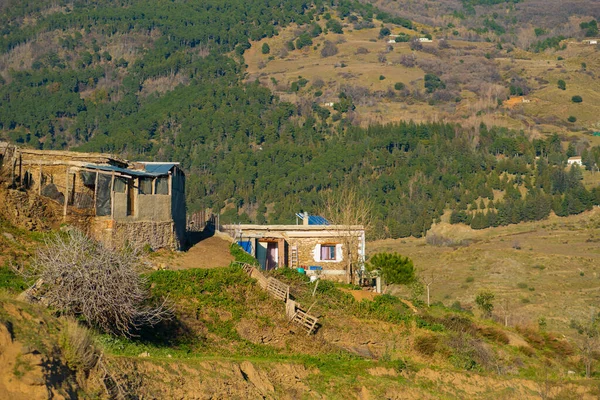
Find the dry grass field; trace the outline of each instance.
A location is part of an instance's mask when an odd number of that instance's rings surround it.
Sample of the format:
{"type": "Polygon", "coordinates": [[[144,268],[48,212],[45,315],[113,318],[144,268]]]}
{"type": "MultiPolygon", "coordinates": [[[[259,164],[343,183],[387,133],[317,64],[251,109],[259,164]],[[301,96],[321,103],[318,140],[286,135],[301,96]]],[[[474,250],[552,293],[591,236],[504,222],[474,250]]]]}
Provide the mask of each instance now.
{"type": "MultiPolygon", "coordinates": [[[[346,84],[369,90],[371,95],[356,104],[354,122],[363,125],[410,120],[418,122],[445,121],[458,122],[464,126],[476,128],[482,123],[522,130],[534,136],[541,136],[555,133],[585,139],[592,145],[600,145],[600,137],[595,137],[583,132],[591,130],[600,130],[600,92],[596,74],[600,68],[600,53],[596,46],[585,45],[575,41],[565,41],[567,46],[564,50],[535,53],[516,48],[512,51],[498,50],[494,43],[448,40],[450,49],[438,49],[441,36],[435,37],[433,43],[424,44],[424,51],[412,51],[409,43],[387,43],[388,39],[378,38],[381,22],[374,20],[375,28],[356,31],[347,23],[343,34],[324,33],[313,39],[313,46],[291,51],[284,50],[288,41],[295,38],[301,30],[297,26],[284,29],[278,36],[254,43],[244,56],[247,65],[248,81],[258,80],[285,100],[293,102],[310,101],[321,105],[337,101],[337,96],[346,84]],[[453,90],[460,94],[460,101],[431,101],[414,96],[415,90],[424,95],[424,74],[437,69],[453,90]],[[525,96],[529,103],[511,102],[499,107],[496,99],[507,100],[509,82],[514,77],[523,78],[532,91],[525,96]],[[394,84],[403,82],[411,95],[404,98],[389,97],[386,92],[394,92],[394,84]],[[338,54],[322,58],[321,51],[326,40],[337,45],[338,54]],[[301,77],[308,80],[308,84],[298,92],[290,92],[291,84],[301,77]],[[415,57],[416,65],[410,68],[401,63],[402,56],[415,57]],[[491,82],[485,69],[495,69],[501,81],[491,82]],[[566,82],[567,90],[559,90],[556,83],[560,78],[566,82]],[[268,43],[271,50],[269,54],[261,54],[262,43],[268,43]],[[573,95],[580,95],[584,102],[577,104],[571,101],[573,95]],[[324,83],[323,88],[314,88],[314,83],[320,81],[324,83]],[[566,120],[571,116],[578,118],[574,124],[566,120]],[[324,93],[320,96],[314,96],[318,89],[324,93]]],[[[387,24],[393,34],[406,33],[417,37],[421,28],[431,31],[431,27],[423,25],[415,31],[387,24]]]]}
{"type": "MultiPolygon", "coordinates": [[[[396,252],[412,258],[420,275],[428,279],[433,275],[436,281],[432,286],[432,301],[440,301],[449,306],[458,300],[463,306],[473,306],[476,293],[487,288],[495,293],[495,314],[502,318],[507,307],[509,316],[509,324],[537,324],[539,317],[545,317],[549,328],[568,334],[574,333],[567,327],[572,319],[585,320],[591,313],[600,311],[600,208],[580,215],[564,218],[552,216],[548,220],[475,231],[462,225],[450,225],[444,222],[433,227],[429,235],[435,234],[464,245],[446,246],[435,246],[427,244],[427,239],[405,239],[377,241],[367,244],[369,254],[380,252],[396,252]]],[[[408,289],[397,289],[407,295],[408,289]]]]}

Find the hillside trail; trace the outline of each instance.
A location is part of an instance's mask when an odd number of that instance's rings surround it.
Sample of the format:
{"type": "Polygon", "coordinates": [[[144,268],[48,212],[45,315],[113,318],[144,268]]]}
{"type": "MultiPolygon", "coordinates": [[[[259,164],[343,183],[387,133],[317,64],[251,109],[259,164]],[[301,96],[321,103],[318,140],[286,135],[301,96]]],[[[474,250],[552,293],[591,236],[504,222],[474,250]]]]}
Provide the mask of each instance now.
{"type": "Polygon", "coordinates": [[[212,268],[228,266],[234,259],[230,252],[231,239],[226,235],[219,232],[215,232],[209,225],[204,231],[192,234],[191,241],[193,243],[188,250],[180,253],[170,255],[166,257],[160,257],[157,261],[169,269],[178,270],[196,268],[212,268]]]}

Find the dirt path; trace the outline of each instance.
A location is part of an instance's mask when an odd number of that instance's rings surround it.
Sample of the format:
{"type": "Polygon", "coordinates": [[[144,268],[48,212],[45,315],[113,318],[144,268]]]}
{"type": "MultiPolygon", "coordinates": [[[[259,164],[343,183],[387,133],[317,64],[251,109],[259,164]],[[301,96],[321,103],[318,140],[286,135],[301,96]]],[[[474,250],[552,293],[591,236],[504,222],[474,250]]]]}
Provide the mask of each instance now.
{"type": "Polygon", "coordinates": [[[367,300],[373,301],[378,294],[374,292],[370,291],[357,290],[353,290],[345,288],[340,288],[341,291],[351,294],[355,299],[355,300],[359,302],[366,299],[367,300]]]}

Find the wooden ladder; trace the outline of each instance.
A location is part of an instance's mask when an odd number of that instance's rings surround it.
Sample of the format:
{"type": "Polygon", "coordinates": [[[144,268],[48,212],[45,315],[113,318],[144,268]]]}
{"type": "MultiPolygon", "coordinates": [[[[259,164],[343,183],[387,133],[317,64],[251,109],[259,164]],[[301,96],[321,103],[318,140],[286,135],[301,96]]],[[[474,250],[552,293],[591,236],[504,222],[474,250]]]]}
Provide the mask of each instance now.
{"type": "Polygon", "coordinates": [[[291,249],[291,263],[290,267],[294,269],[298,268],[298,247],[296,246],[292,246],[291,249]]]}

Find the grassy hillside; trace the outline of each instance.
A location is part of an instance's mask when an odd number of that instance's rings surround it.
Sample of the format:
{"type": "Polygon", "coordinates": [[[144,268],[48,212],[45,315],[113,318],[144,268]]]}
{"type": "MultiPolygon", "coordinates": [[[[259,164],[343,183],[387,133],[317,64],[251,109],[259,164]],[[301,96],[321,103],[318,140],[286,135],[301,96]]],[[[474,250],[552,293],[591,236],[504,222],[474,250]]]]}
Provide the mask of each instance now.
{"type": "Polygon", "coordinates": [[[221,222],[290,222],[299,210],[318,212],[321,195],[354,184],[375,201],[376,235],[386,237],[421,236],[446,209],[462,210],[485,198],[492,200],[491,190],[508,191],[508,183],[491,182],[503,174],[524,194],[552,196],[553,208],[558,214],[580,212],[596,203],[595,195],[579,190],[578,184],[550,188],[548,180],[533,183],[516,174],[536,176],[535,156],[545,159],[558,178],[569,155],[582,154],[590,171],[600,160],[597,138],[587,134],[594,122],[596,50],[571,54],[571,45],[555,54],[551,48],[543,56],[564,58],[566,73],[544,71],[542,55],[521,50],[509,41],[454,35],[441,42],[448,31],[408,20],[403,13],[385,13],[367,4],[343,1],[330,5],[318,2],[232,2],[225,4],[162,1],[150,7],[146,2],[49,3],[39,0],[22,7],[6,7],[0,14],[5,27],[0,38],[0,136],[22,145],[40,148],[70,148],[121,153],[125,157],[150,160],[179,160],[188,173],[187,192],[189,211],[209,208],[222,214],[221,222]],[[502,103],[511,91],[531,97],[531,103],[509,109],[502,103]],[[431,36],[434,43],[385,43],[393,36],[403,40],[431,36]],[[555,93],[552,80],[565,76],[566,90],[555,93]],[[530,70],[521,70],[530,56],[537,60],[530,70]],[[570,104],[573,95],[581,95],[583,102],[570,104]],[[586,71],[576,70],[578,64],[587,59],[586,71]],[[507,126],[516,130],[487,128],[492,125],[507,126]]]}
{"type": "Polygon", "coordinates": [[[389,240],[373,242],[369,247],[369,252],[396,251],[413,259],[422,277],[428,280],[433,276],[435,281],[431,287],[432,301],[441,302],[449,306],[457,302],[463,307],[475,308],[474,299],[478,292],[486,289],[495,292],[495,313],[499,322],[507,315],[510,326],[523,325],[537,325],[540,318],[544,318],[549,329],[561,332],[570,337],[577,337],[577,332],[570,327],[572,321],[587,321],[591,313],[595,315],[598,298],[596,292],[599,276],[600,252],[597,244],[600,236],[600,211],[596,209],[576,217],[562,218],[552,217],[542,222],[524,223],[513,226],[475,231],[467,227],[442,223],[433,227],[426,239],[389,240]]]}
{"type": "Polygon", "coordinates": [[[581,43],[578,37],[563,41],[564,50],[550,49],[539,53],[500,40],[475,42],[428,27],[416,25],[413,30],[374,20],[372,28],[361,29],[343,19],[344,34],[330,32],[315,39],[313,45],[299,50],[287,51],[287,42],[297,37],[298,27],[289,26],[277,37],[263,39],[246,52],[245,57],[249,72],[248,81],[258,80],[283,98],[301,104],[306,101],[324,104],[337,102],[339,93],[344,92],[352,96],[356,104],[356,113],[352,121],[363,126],[404,120],[425,121],[452,121],[477,129],[482,123],[524,130],[534,136],[560,133],[566,142],[600,144],[600,138],[585,134],[596,130],[598,110],[596,72],[600,61],[600,54],[595,46],[581,43]],[[433,32],[433,42],[416,47],[410,42],[388,43],[394,36],[380,36],[381,25],[388,28],[392,35],[406,34],[409,38],[425,37],[424,32],[433,32]],[[437,74],[446,85],[446,90],[428,94],[424,86],[424,75],[437,74]],[[526,103],[512,101],[522,97],[511,97],[511,86],[524,89],[526,103]],[[338,53],[322,56],[325,42],[333,43],[338,53]],[[292,84],[302,78],[308,80],[308,85],[292,91],[292,84]],[[571,99],[575,94],[585,98],[584,103],[573,103],[571,99]],[[566,81],[566,91],[556,87],[559,80],[566,81]],[[271,51],[264,55],[261,50],[266,42],[271,51]],[[575,122],[568,122],[569,117],[576,117],[575,122]],[[400,91],[395,88],[398,83],[402,84],[400,91]]]}
{"type": "MultiPolygon", "coordinates": [[[[395,297],[384,296],[358,303],[350,296],[327,282],[320,283],[313,312],[320,316],[322,326],[315,336],[307,337],[305,332],[286,322],[283,304],[270,298],[237,268],[220,268],[211,270],[159,271],[149,275],[155,295],[169,293],[177,306],[177,324],[164,325],[137,338],[127,340],[95,334],[95,340],[112,375],[131,395],[157,397],[188,396],[199,391],[232,398],[245,398],[260,395],[272,398],[320,397],[335,398],[361,397],[418,398],[461,398],[467,395],[474,398],[538,398],[542,395],[554,398],[592,398],[596,393],[592,382],[567,374],[567,370],[582,371],[573,344],[551,333],[534,329],[515,331],[465,313],[438,306],[429,309],[409,307],[395,297]]],[[[30,315],[43,320],[48,327],[45,340],[59,342],[62,334],[61,321],[48,316],[42,308],[21,304],[4,295],[0,301],[0,323],[12,327],[12,343],[28,343],[29,348],[45,354],[46,345],[31,340],[33,331],[39,337],[39,329],[30,327],[30,315]]],[[[30,383],[19,371],[31,371],[22,357],[15,353],[9,363],[15,367],[0,369],[1,378],[22,382],[21,389],[27,393],[30,383]]],[[[292,284],[292,292],[301,301],[311,300],[312,288],[301,275],[286,273],[277,277],[292,284]]],[[[93,371],[88,377],[78,380],[79,394],[103,396],[101,386],[96,386],[100,371],[93,371]]],[[[68,364],[68,347],[55,346],[55,356],[71,367],[64,370],[75,376],[78,372],[74,359],[68,364]]],[[[41,367],[42,377],[50,372],[41,367]]]]}
{"type": "MultiPolygon", "coordinates": [[[[84,322],[65,319],[39,305],[26,304],[14,299],[25,283],[15,275],[2,272],[0,283],[0,394],[13,398],[40,398],[48,390],[69,398],[86,397],[103,398],[120,393],[127,397],[188,397],[200,391],[217,397],[244,398],[261,396],[269,398],[463,398],[590,398],[598,395],[594,380],[586,380],[578,340],[553,333],[554,321],[548,313],[548,325],[534,324],[522,320],[515,326],[505,327],[468,309],[467,302],[447,308],[437,301],[427,308],[421,300],[384,295],[356,301],[366,294],[348,285],[336,285],[327,281],[320,282],[313,298],[314,285],[305,276],[288,269],[276,271],[273,276],[291,285],[292,296],[319,318],[320,326],[315,335],[307,336],[305,331],[287,321],[284,303],[269,296],[237,266],[210,269],[164,270],[146,273],[151,294],[159,299],[167,295],[175,308],[175,318],[129,338],[115,337],[84,327],[84,322]]],[[[561,274],[563,281],[569,282],[569,273],[558,269],[552,262],[538,273],[561,274]]],[[[549,289],[556,282],[535,280],[535,294],[549,289]]],[[[418,267],[424,267],[418,253],[412,253],[418,267]]],[[[434,301],[441,296],[439,288],[433,286],[434,301]]],[[[445,284],[451,290],[456,289],[449,278],[445,284]]],[[[473,285],[485,278],[476,275],[473,285]]],[[[530,245],[528,236],[523,238],[523,245],[530,245]]],[[[579,241],[571,239],[581,253],[579,241]]],[[[591,370],[596,375],[596,359],[591,370]]],[[[456,269],[456,276],[466,272],[456,269]]]]}

